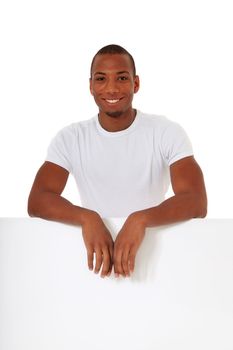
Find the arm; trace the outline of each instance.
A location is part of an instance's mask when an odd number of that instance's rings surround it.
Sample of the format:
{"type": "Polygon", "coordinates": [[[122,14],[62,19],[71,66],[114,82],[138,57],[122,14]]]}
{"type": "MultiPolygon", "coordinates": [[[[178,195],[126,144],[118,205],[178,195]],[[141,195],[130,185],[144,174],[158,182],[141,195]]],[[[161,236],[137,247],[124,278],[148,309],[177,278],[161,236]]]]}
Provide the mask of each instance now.
{"type": "Polygon", "coordinates": [[[37,174],[30,193],[28,201],[28,212],[30,216],[36,216],[44,219],[57,221],[69,224],[82,226],[83,239],[87,249],[88,266],[92,271],[93,265],[94,254],[96,255],[96,259],[94,272],[98,273],[102,265],[101,277],[111,274],[112,265],[113,241],[110,233],[104,224],[99,214],[93,211],[74,205],[62,196],[61,195],[66,184],[69,174],[67,170],[51,162],[45,162],[39,170],[37,174]]]}
{"type": "Polygon", "coordinates": [[[124,276],[129,276],[130,272],[133,272],[135,261],[135,255],[144,237],[146,228],[169,224],[193,218],[202,218],[206,216],[207,210],[207,197],[202,172],[199,166],[193,157],[186,157],[176,162],[170,166],[171,181],[174,193],[174,196],[166,200],[159,205],[151,208],[132,213],[127,219],[116,239],[114,251],[114,270],[116,275],[121,274],[124,276]]]}

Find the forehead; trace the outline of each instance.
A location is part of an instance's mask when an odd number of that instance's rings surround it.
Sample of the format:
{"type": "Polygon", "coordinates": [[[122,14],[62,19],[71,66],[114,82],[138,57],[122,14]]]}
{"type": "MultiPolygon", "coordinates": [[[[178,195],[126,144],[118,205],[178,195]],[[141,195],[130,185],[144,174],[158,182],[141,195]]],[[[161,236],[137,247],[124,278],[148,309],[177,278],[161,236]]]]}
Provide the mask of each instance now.
{"type": "Polygon", "coordinates": [[[131,60],[129,56],[125,54],[100,54],[95,57],[92,68],[92,74],[95,74],[96,72],[113,73],[111,72],[128,71],[129,73],[133,73],[133,69],[131,60]]]}

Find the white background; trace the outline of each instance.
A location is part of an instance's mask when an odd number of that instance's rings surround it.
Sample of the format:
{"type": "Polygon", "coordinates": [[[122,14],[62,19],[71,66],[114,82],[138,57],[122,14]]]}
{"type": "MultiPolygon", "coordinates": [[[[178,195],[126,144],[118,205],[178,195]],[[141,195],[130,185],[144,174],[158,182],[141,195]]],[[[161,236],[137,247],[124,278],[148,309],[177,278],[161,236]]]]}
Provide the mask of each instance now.
{"type": "MultiPolygon", "coordinates": [[[[222,218],[232,216],[233,185],[232,154],[233,146],[231,121],[233,114],[233,20],[232,1],[184,0],[167,0],[135,2],[121,0],[113,2],[102,0],[96,1],[14,0],[2,0],[0,7],[0,136],[0,216],[26,216],[27,197],[37,170],[44,160],[48,144],[57,131],[69,123],[90,118],[98,111],[89,92],[88,82],[91,59],[98,49],[110,43],[115,43],[123,46],[134,56],[138,73],[141,79],[141,89],[135,97],[134,107],[146,112],[165,115],[169,118],[178,122],[185,128],[191,139],[197,160],[201,166],[204,173],[209,199],[209,217],[222,218]]],[[[73,179],[70,179],[64,195],[72,201],[78,204],[78,193],[73,179]]]]}

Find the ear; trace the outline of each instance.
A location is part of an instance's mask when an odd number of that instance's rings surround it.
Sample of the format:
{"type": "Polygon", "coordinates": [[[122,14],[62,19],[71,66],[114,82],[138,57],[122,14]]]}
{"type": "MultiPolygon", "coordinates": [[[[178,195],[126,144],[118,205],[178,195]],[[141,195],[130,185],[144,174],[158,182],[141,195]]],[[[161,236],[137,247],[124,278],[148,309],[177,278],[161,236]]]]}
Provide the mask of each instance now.
{"type": "Polygon", "coordinates": [[[136,75],[134,79],[134,93],[137,93],[140,87],[140,80],[138,75],[136,75]]]}
{"type": "Polygon", "coordinates": [[[92,83],[92,79],[90,77],[89,80],[89,86],[91,94],[93,95],[92,83]]]}

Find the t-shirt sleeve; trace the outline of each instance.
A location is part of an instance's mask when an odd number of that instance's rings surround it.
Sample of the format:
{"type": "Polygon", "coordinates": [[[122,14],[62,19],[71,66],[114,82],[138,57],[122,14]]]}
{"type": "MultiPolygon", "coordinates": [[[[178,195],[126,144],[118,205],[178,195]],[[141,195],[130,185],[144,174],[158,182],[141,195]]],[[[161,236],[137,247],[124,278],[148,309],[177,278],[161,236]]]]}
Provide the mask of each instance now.
{"type": "Polygon", "coordinates": [[[57,134],[52,140],[48,148],[46,158],[45,160],[56,164],[64,168],[71,173],[73,172],[73,164],[72,159],[74,152],[74,134],[72,131],[72,126],[68,126],[63,129],[57,133],[57,134]]]}
{"type": "Polygon", "coordinates": [[[188,136],[183,128],[178,124],[174,122],[170,122],[168,126],[166,128],[162,136],[162,142],[161,140],[163,157],[165,161],[169,166],[175,162],[179,160],[188,156],[192,156],[193,154],[193,150],[192,145],[188,136]]]}

